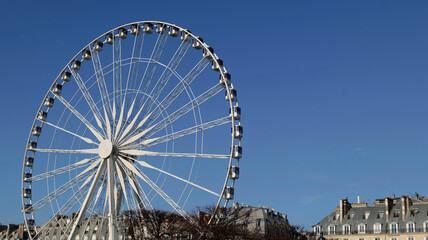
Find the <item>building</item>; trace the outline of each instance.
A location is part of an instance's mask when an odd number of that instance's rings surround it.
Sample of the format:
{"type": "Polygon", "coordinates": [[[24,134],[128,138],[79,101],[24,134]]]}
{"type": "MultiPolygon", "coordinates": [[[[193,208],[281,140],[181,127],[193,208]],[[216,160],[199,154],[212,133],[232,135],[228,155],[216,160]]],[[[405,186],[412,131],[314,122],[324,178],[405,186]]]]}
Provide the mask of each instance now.
{"type": "Polygon", "coordinates": [[[282,230],[280,229],[276,229],[282,227],[284,232],[288,230],[289,224],[286,214],[280,213],[272,209],[267,206],[259,207],[252,206],[245,204],[234,203],[232,208],[231,217],[233,217],[233,223],[243,225],[251,230],[258,229],[260,234],[267,236],[275,234],[272,231],[282,230]]]}
{"type": "Polygon", "coordinates": [[[351,203],[346,199],[340,200],[339,205],[334,211],[312,227],[312,234],[318,236],[322,231],[326,240],[428,240],[428,198],[420,196],[416,193],[415,197],[409,196],[403,196],[399,198],[393,197],[387,197],[383,199],[377,199],[372,206],[364,202],[351,203]]]}

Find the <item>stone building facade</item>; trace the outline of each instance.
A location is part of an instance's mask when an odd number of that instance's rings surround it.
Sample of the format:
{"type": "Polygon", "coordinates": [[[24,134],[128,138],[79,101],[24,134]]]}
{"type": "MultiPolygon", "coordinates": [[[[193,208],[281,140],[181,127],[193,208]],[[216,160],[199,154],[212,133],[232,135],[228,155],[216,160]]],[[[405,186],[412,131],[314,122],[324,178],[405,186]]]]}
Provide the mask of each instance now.
{"type": "Polygon", "coordinates": [[[374,204],[371,206],[364,202],[351,203],[346,199],[340,200],[339,206],[335,208],[333,212],[328,215],[317,224],[312,227],[312,234],[317,236],[323,231],[325,239],[332,240],[428,240],[428,198],[423,197],[415,194],[417,196],[388,197],[376,200],[374,204]]]}

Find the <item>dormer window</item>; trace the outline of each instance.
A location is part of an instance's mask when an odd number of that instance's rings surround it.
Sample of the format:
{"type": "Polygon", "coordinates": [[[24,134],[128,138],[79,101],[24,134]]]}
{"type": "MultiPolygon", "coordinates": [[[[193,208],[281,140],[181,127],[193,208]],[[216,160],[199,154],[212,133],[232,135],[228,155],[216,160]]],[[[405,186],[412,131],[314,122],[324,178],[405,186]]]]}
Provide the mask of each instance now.
{"type": "Polygon", "coordinates": [[[334,235],[335,233],[335,226],[334,225],[330,225],[328,228],[328,234],[330,235],[334,235]]]}
{"type": "Polygon", "coordinates": [[[411,222],[408,222],[406,226],[407,227],[407,231],[408,233],[412,233],[415,232],[415,223],[411,222]]]}
{"type": "Polygon", "coordinates": [[[390,233],[398,233],[398,224],[396,223],[391,223],[390,226],[390,233]]]}
{"type": "Polygon", "coordinates": [[[380,223],[375,223],[373,226],[373,231],[376,235],[376,233],[381,233],[382,229],[382,224],[380,223]]]}
{"type": "Polygon", "coordinates": [[[393,217],[399,217],[399,212],[397,210],[395,213],[394,211],[393,217]]]}
{"type": "Polygon", "coordinates": [[[347,225],[343,225],[343,234],[350,234],[350,225],[346,224],[347,225]]]}
{"type": "Polygon", "coordinates": [[[358,227],[358,233],[361,234],[365,234],[366,232],[366,225],[364,224],[359,224],[358,227]]]}
{"type": "Polygon", "coordinates": [[[365,212],[363,216],[363,219],[368,219],[368,218],[370,214],[370,212],[365,212]]]}

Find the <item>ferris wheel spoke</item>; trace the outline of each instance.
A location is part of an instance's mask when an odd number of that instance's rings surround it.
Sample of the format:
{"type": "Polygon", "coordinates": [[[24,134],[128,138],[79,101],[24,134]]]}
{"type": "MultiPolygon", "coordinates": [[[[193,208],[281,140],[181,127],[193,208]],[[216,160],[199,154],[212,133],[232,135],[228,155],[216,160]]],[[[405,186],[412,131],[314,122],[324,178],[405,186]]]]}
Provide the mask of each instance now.
{"type": "Polygon", "coordinates": [[[70,69],[75,80],[78,85],[80,90],[88,105],[91,110],[98,125],[100,129],[103,129],[103,126],[101,120],[102,122],[103,118],[94,101],[79,73],[70,69]]]}
{"type": "Polygon", "coordinates": [[[72,153],[89,154],[98,154],[99,152],[99,150],[97,148],[93,149],[77,149],[73,150],[67,149],[41,149],[35,148],[37,149],[33,149],[33,151],[40,152],[58,153],[72,153]]]}
{"type": "MultiPolygon", "coordinates": [[[[132,120],[121,134],[118,139],[119,144],[123,139],[124,139],[134,126],[143,109],[144,108],[140,108],[137,113],[132,120]]],[[[148,119],[146,118],[142,119],[143,123],[148,119]]]]}
{"type": "Polygon", "coordinates": [[[93,47],[92,49],[92,53],[93,57],[92,56],[93,62],[92,60],[94,71],[96,75],[97,82],[101,98],[104,107],[108,106],[108,111],[113,114],[113,110],[111,105],[110,104],[110,100],[105,80],[102,66],[98,51],[94,51],[93,47]]]}
{"type": "Polygon", "coordinates": [[[54,176],[80,168],[87,166],[93,162],[96,158],[87,158],[89,159],[84,159],[71,165],[70,165],[60,168],[50,171],[37,175],[36,175],[31,178],[30,179],[31,182],[33,182],[45,179],[49,177],[54,176]]]}
{"type": "MultiPolygon", "coordinates": [[[[168,83],[173,73],[181,62],[184,57],[186,54],[190,46],[190,42],[185,42],[183,41],[177,49],[172,58],[168,64],[165,68],[160,77],[156,83],[150,94],[153,98],[153,100],[151,104],[148,108],[147,112],[150,112],[153,106],[159,97],[165,87],[168,83]]],[[[148,100],[148,98],[146,98],[146,103],[148,100]]]]}
{"type": "Polygon", "coordinates": [[[122,153],[130,155],[142,156],[146,156],[173,157],[198,158],[212,158],[225,159],[229,159],[231,155],[212,154],[208,154],[188,153],[167,153],[148,151],[132,149],[131,149],[129,150],[121,150],[120,153],[122,153]]]}
{"type": "MultiPolygon", "coordinates": [[[[134,129],[132,133],[138,130],[147,120],[151,114],[150,112],[154,104],[157,100],[165,87],[168,83],[173,73],[176,69],[184,57],[188,50],[190,46],[190,42],[182,42],[170,61],[166,67],[149,95],[153,96],[153,100],[150,106],[144,111],[143,115],[146,116],[142,122],[134,129]]],[[[149,99],[147,97],[143,105],[144,107],[149,99]]]]}
{"type": "MultiPolygon", "coordinates": [[[[150,202],[141,186],[140,185],[136,177],[134,172],[132,171],[123,163],[121,162],[126,161],[128,161],[119,156],[120,161],[118,162],[121,167],[122,165],[122,169],[127,173],[130,186],[134,190],[134,194],[136,197],[138,203],[137,206],[140,210],[143,207],[150,209],[153,209],[150,202]]],[[[129,166],[132,167],[132,166],[133,165],[129,166]]]]}
{"type": "MultiPolygon", "coordinates": [[[[56,218],[58,217],[56,216],[65,215],[81,200],[88,191],[89,186],[85,185],[80,188],[74,193],[72,197],[67,200],[67,201],[46,223],[47,223],[51,222],[54,227],[58,222],[60,218],[56,218]]],[[[42,232],[46,237],[53,228],[48,224],[46,224],[40,228],[37,233],[35,237],[39,237],[42,232]]],[[[63,227],[61,230],[66,233],[68,225],[64,231],[63,227]]]]}
{"type": "MultiPolygon", "coordinates": [[[[155,71],[158,65],[159,60],[161,56],[166,43],[167,37],[168,39],[168,34],[159,34],[157,40],[146,67],[142,80],[139,85],[138,90],[140,90],[144,93],[144,94],[141,100],[141,104],[143,103],[149,87],[155,71]],[[143,88],[141,89],[141,85],[145,84],[143,88]]],[[[134,100],[134,102],[137,96],[137,94],[136,93],[134,100]]],[[[138,105],[138,108],[142,108],[142,106],[138,105]]]]}
{"type": "MultiPolygon", "coordinates": [[[[228,116],[218,119],[202,124],[198,125],[179,131],[159,137],[155,138],[151,138],[145,139],[136,145],[138,147],[147,147],[152,146],[180,138],[186,136],[199,132],[212,128],[226,124],[231,123],[232,119],[228,116]]],[[[129,147],[135,147],[135,145],[130,145],[129,147]]],[[[146,130],[150,131],[150,127],[146,130]]],[[[126,147],[126,144],[121,145],[126,147]]]]}
{"type": "Polygon", "coordinates": [[[92,124],[81,115],[72,105],[65,100],[62,96],[55,94],[56,98],[60,100],[65,106],[66,107],[85,125],[100,142],[104,140],[103,136],[94,128],[92,124]]]}
{"type": "Polygon", "coordinates": [[[62,131],[77,137],[86,142],[90,144],[95,144],[99,145],[97,143],[90,139],[85,137],[83,137],[77,134],[60,127],[56,125],[49,122],[43,122],[46,124],[62,131]]]}
{"type": "Polygon", "coordinates": [[[152,210],[154,209],[144,190],[141,186],[135,174],[131,172],[130,171],[130,175],[133,180],[138,188],[138,193],[143,197],[143,201],[140,199],[136,199],[139,200],[138,203],[139,208],[141,208],[141,206],[143,206],[147,209],[152,210]]]}
{"type": "MultiPolygon", "coordinates": [[[[101,199],[100,198],[102,192],[105,188],[106,187],[105,180],[100,180],[100,186],[98,187],[97,194],[96,193],[94,200],[95,198],[94,203],[94,207],[95,209],[95,205],[99,202],[97,201],[101,199]]],[[[103,177],[101,179],[105,178],[106,171],[104,169],[103,177]]]]}
{"type": "Polygon", "coordinates": [[[152,117],[150,118],[149,125],[154,121],[177,99],[204,70],[209,64],[210,63],[207,59],[203,58],[202,58],[183,79],[180,79],[180,81],[174,88],[161,102],[153,111],[152,117]]]}
{"type": "Polygon", "coordinates": [[[150,132],[147,136],[148,138],[152,136],[159,131],[173,123],[175,121],[203,103],[222,91],[224,88],[222,85],[218,84],[213,87],[186,104],[176,111],[156,124],[156,127],[153,128],[151,134],[150,132]]]}
{"type": "Polygon", "coordinates": [[[131,89],[135,89],[138,73],[140,61],[137,60],[140,59],[142,52],[145,35],[145,33],[140,33],[139,35],[138,33],[134,39],[134,42],[132,51],[132,55],[131,62],[128,74],[127,82],[126,86],[126,90],[131,89]]]}
{"type": "Polygon", "coordinates": [[[138,168],[137,171],[140,174],[135,174],[138,176],[145,182],[163,198],[174,210],[182,216],[191,221],[191,219],[185,211],[173,200],[158,186],[138,168]]]}
{"type": "Polygon", "coordinates": [[[115,165],[118,178],[119,178],[119,182],[121,186],[123,193],[124,193],[125,201],[128,203],[127,195],[125,185],[125,175],[122,168],[118,165],[117,161],[115,161],[115,165]]]}
{"type": "Polygon", "coordinates": [[[82,182],[88,178],[89,178],[95,173],[89,172],[86,173],[78,176],[77,176],[72,179],[58,188],[54,191],[41,199],[34,204],[33,205],[33,211],[37,211],[38,210],[47,204],[56,199],[63,194],[73,187],[82,182]]]}
{"type": "Polygon", "coordinates": [[[115,37],[113,43],[113,76],[114,80],[113,81],[114,91],[118,93],[119,95],[120,96],[115,96],[119,102],[117,103],[121,104],[122,102],[122,98],[120,94],[122,90],[122,60],[121,56],[122,52],[122,42],[121,38],[117,37],[115,37]]]}
{"type": "Polygon", "coordinates": [[[89,206],[89,204],[95,192],[97,184],[98,184],[104,170],[106,163],[106,161],[102,161],[100,166],[97,171],[85,199],[81,207],[78,215],[76,219],[73,224],[73,226],[70,233],[68,237],[69,240],[74,239],[74,234],[75,236],[76,229],[80,223],[82,218],[84,217],[89,206]]]}
{"type": "MultiPolygon", "coordinates": [[[[150,114],[149,114],[139,123],[133,132],[126,132],[127,136],[121,137],[123,138],[119,141],[119,145],[124,146],[135,141],[136,140],[142,137],[153,128],[151,127],[146,129],[134,135],[132,135],[135,131],[141,128],[141,127],[147,120],[150,116],[150,114]],[[127,134],[128,133],[130,134],[127,134]]],[[[129,125],[132,126],[134,125],[129,125]]]]}
{"type": "Polygon", "coordinates": [[[220,197],[220,194],[214,192],[208,189],[194,183],[184,179],[175,175],[153,166],[144,161],[135,161],[137,162],[143,167],[149,168],[157,171],[167,175],[184,182],[198,188],[216,196],[220,197]]]}

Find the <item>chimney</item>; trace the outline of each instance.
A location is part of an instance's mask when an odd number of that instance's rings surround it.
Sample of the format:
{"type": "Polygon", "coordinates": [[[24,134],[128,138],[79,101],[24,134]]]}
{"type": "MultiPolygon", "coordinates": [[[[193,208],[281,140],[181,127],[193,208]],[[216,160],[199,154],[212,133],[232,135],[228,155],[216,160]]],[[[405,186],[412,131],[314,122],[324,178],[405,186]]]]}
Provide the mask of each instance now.
{"type": "Polygon", "coordinates": [[[360,196],[357,196],[357,202],[359,205],[360,201],[360,196]]]}
{"type": "Polygon", "coordinates": [[[388,197],[386,198],[385,199],[385,211],[386,219],[387,223],[389,221],[390,211],[392,209],[393,205],[393,199],[392,199],[388,197]]]}
{"type": "Polygon", "coordinates": [[[344,200],[340,200],[339,212],[340,214],[340,223],[342,223],[345,215],[346,215],[351,207],[351,205],[348,201],[347,199],[342,199],[344,200]]]}
{"type": "Polygon", "coordinates": [[[406,217],[407,210],[409,209],[407,207],[408,203],[407,205],[408,201],[408,197],[403,195],[401,198],[402,218],[403,221],[405,221],[406,217]]]}

